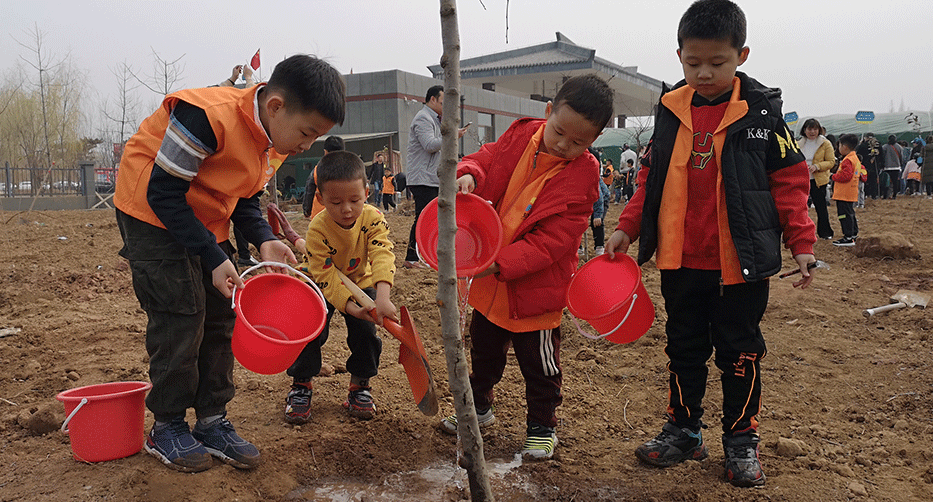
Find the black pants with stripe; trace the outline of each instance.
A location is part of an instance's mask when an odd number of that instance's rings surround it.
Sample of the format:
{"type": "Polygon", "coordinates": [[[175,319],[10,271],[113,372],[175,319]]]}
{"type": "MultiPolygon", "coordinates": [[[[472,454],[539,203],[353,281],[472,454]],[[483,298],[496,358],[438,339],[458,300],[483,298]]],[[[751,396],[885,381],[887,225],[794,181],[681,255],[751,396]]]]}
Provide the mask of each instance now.
{"type": "Polygon", "coordinates": [[[559,351],[561,337],[559,328],[529,332],[515,333],[495,325],[474,309],[470,327],[472,370],[470,378],[476,408],[482,410],[494,404],[494,387],[501,379],[506,365],[508,349],[512,346],[525,382],[527,410],[527,422],[552,427],[557,426],[556,409],[562,402],[561,386],[562,380],[559,351]]]}
{"type": "Polygon", "coordinates": [[[722,425],[725,435],[750,429],[757,430],[761,398],[760,360],[766,353],[766,346],[759,325],[767,306],[769,290],[768,280],[721,287],[719,270],[682,269],[661,271],[661,287],[668,319],[666,324],[668,365],[670,376],[670,398],[668,412],[676,424],[695,428],[699,424],[704,412],[702,402],[706,390],[708,371],[706,364],[715,349],[715,363],[722,373],[723,409],[722,425]]]}

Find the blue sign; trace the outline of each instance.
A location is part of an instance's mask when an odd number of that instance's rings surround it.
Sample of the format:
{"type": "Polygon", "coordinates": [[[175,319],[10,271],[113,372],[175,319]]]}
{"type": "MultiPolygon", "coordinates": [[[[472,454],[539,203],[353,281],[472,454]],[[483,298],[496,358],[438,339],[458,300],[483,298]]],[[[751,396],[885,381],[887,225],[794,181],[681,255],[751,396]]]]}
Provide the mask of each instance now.
{"type": "Polygon", "coordinates": [[[789,112],[784,115],[784,120],[788,125],[792,125],[796,123],[799,119],[797,112],[793,111],[789,112]]]}
{"type": "Polygon", "coordinates": [[[857,111],[855,118],[856,122],[861,123],[870,123],[874,121],[875,117],[874,112],[870,111],[857,111]]]}

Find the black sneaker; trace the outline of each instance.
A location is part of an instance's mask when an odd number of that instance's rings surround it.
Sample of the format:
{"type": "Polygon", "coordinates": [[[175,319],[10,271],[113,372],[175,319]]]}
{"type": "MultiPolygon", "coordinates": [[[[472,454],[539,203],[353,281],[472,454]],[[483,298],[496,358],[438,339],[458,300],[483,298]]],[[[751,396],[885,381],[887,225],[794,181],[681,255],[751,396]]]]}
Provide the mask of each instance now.
{"type": "Polygon", "coordinates": [[[759,457],[759,443],[760,439],[757,433],[745,433],[738,435],[723,436],[722,440],[725,454],[725,476],[732,485],[740,487],[749,487],[765,485],[766,477],[761,468],[759,457]]]}
{"type": "Polygon", "coordinates": [[[348,395],[347,401],[342,405],[347,409],[349,414],[354,417],[367,420],[373,418],[376,413],[376,407],[371,394],[371,388],[367,387],[360,387],[355,385],[351,385],[351,389],[348,395]]]}
{"type": "Polygon", "coordinates": [[[309,421],[311,412],[311,400],[313,392],[311,386],[311,382],[301,383],[295,382],[292,386],[286,398],[285,419],[288,423],[297,424],[304,424],[309,421]]]}
{"type": "Polygon", "coordinates": [[[668,467],[687,460],[702,460],[708,456],[708,450],[702,438],[701,430],[694,431],[689,428],[682,428],[669,421],[662,426],[662,431],[653,439],[637,447],[635,453],[637,457],[648,464],[660,467],[668,467]]]}
{"type": "Polygon", "coordinates": [[[855,238],[851,237],[844,237],[831,243],[836,246],[846,247],[850,247],[855,246],[855,238]]]}
{"type": "Polygon", "coordinates": [[[192,432],[193,437],[203,444],[208,453],[235,467],[243,469],[252,469],[260,464],[260,454],[257,448],[252,444],[238,436],[229,420],[223,417],[206,426],[202,425],[200,421],[196,424],[192,432]]]}
{"type": "Polygon", "coordinates": [[[520,452],[523,459],[536,461],[541,460],[546,460],[551,458],[557,445],[558,441],[554,428],[542,426],[534,423],[529,423],[526,432],[526,439],[520,452]]]}
{"type": "Polygon", "coordinates": [[[213,461],[209,453],[201,443],[194,438],[184,417],[179,417],[169,422],[158,426],[154,426],[148,435],[144,446],[145,450],[169,467],[182,472],[200,472],[212,467],[213,461]]]}

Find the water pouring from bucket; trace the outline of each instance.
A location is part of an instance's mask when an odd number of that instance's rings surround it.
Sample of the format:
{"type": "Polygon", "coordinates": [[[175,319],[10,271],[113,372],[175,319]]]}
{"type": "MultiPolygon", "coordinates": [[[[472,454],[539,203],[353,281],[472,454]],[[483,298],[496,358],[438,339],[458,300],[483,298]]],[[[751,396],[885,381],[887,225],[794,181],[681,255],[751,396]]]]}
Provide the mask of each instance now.
{"type": "Polygon", "coordinates": [[[641,271],[634,259],[624,254],[617,254],[614,260],[607,255],[601,255],[589,261],[574,273],[567,291],[567,305],[576,325],[576,318],[586,320],[600,335],[594,336],[584,332],[577,323],[578,331],[586,337],[594,339],[604,338],[614,343],[628,343],[638,339],[646,333],[654,321],[655,309],[641,280],[641,271]]]}
{"type": "MultiPolygon", "coordinates": [[[[496,259],[502,246],[503,232],[500,218],[492,204],[476,195],[459,192],[456,195],[456,209],[457,231],[455,237],[455,255],[458,283],[458,294],[461,332],[465,330],[467,306],[472,279],[475,275],[487,269],[496,259]]],[[[417,250],[421,259],[434,269],[438,270],[437,246],[439,238],[438,215],[438,199],[434,199],[425,208],[419,217],[416,229],[417,250]]]]}

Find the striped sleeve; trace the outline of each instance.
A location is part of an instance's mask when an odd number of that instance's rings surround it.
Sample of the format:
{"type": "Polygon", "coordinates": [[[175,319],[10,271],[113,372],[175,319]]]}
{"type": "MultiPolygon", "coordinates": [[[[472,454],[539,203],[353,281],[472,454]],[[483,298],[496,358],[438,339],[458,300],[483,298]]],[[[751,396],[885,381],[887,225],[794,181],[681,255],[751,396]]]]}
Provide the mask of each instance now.
{"type": "MultiPolygon", "coordinates": [[[[199,167],[205,158],[214,153],[214,149],[208,146],[180,119],[175,110],[173,110],[165,135],[155,160],[158,165],[171,175],[185,180],[190,181],[197,175],[199,167]]],[[[183,106],[181,102],[175,108],[183,106]]],[[[208,128],[212,137],[214,133],[208,128]]]]}

